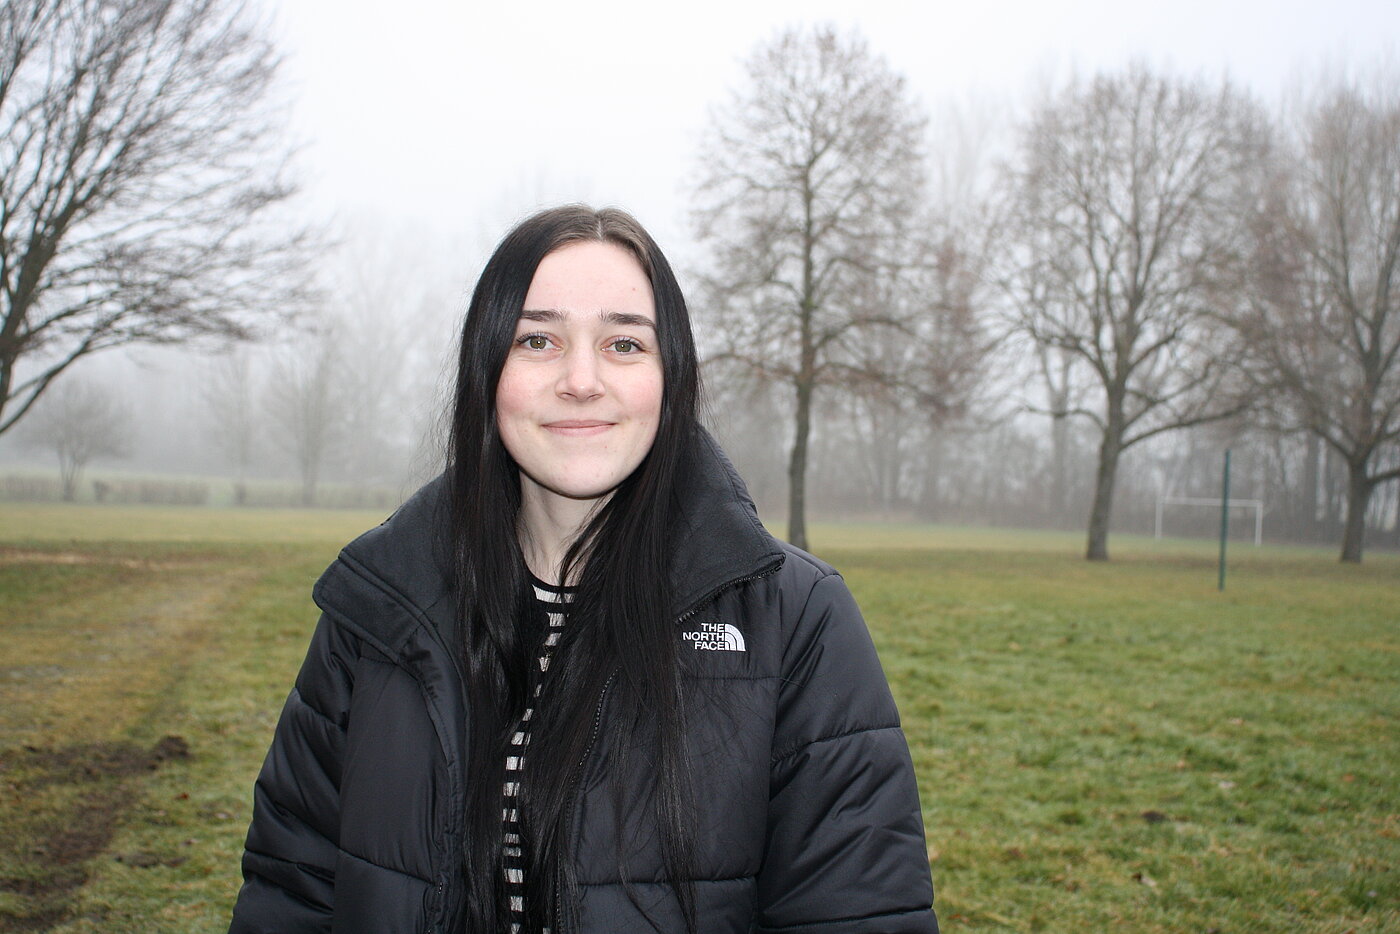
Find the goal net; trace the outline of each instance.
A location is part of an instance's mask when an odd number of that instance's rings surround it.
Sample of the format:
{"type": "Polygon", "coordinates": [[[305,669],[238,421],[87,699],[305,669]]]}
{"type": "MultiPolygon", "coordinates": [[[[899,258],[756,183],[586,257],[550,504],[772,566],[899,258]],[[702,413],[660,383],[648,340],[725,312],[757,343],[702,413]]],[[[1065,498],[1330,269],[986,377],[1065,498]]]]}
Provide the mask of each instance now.
{"type": "MultiPolygon", "coordinates": [[[[1163,538],[1163,522],[1164,512],[1170,507],[1180,507],[1193,510],[1213,507],[1218,513],[1224,501],[1219,498],[1181,497],[1159,496],[1156,507],[1155,526],[1155,539],[1163,538]]],[[[1264,509],[1263,501],[1255,499],[1242,499],[1230,498],[1229,503],[1230,510],[1245,509],[1253,510],[1254,524],[1254,542],[1256,546],[1262,544],[1262,520],[1264,509]]]]}

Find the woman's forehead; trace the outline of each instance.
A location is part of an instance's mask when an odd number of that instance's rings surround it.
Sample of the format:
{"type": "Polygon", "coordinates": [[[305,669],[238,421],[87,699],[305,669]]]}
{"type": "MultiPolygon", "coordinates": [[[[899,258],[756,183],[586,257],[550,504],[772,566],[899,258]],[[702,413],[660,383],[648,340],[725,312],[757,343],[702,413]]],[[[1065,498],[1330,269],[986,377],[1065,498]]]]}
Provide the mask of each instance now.
{"type": "Polygon", "coordinates": [[[585,241],[567,245],[546,255],[535,271],[523,307],[523,313],[556,312],[563,316],[611,314],[640,316],[654,322],[655,314],[652,286],[641,265],[632,253],[621,247],[607,242],[585,241]]]}

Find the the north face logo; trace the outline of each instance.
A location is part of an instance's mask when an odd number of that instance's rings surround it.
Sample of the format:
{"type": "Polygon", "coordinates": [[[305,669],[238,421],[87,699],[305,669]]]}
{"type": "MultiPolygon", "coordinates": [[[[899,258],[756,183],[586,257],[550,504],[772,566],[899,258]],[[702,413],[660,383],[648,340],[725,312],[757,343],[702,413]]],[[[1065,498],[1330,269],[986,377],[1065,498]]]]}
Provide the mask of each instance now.
{"type": "Polygon", "coordinates": [[[745,640],[737,628],[731,624],[715,623],[700,623],[698,629],[682,632],[682,639],[692,642],[696,651],[727,651],[742,652],[746,651],[745,640]]]}

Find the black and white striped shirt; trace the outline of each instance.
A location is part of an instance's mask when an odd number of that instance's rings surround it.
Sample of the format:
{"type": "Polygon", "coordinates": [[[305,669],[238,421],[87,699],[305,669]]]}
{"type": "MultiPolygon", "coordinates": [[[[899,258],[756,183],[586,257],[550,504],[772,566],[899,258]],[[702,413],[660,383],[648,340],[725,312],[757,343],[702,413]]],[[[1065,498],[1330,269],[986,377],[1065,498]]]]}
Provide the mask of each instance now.
{"type": "Polygon", "coordinates": [[[523,714],[511,738],[505,766],[505,780],[503,792],[503,838],[504,870],[508,894],[512,934],[517,934],[524,925],[526,914],[524,901],[527,864],[521,832],[518,803],[524,760],[530,737],[530,724],[541,689],[543,675],[548,669],[554,647],[559,640],[567,615],[567,606],[572,597],[572,589],[550,585],[530,575],[536,605],[547,615],[548,627],[537,661],[538,668],[530,702],[523,714]]]}

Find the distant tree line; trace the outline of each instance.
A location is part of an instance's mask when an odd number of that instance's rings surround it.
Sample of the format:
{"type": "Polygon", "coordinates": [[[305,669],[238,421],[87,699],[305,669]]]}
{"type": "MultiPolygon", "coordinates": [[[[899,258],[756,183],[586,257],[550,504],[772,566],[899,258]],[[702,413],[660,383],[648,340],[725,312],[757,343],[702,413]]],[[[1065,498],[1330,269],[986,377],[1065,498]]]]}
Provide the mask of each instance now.
{"type": "Polygon", "coordinates": [[[777,485],[772,464],[783,460],[790,539],[804,545],[806,507],[978,521],[1043,522],[1074,508],[1087,523],[1086,557],[1105,560],[1115,507],[1138,513],[1164,494],[1212,495],[1219,487],[1207,468],[1226,446],[1241,448],[1247,483],[1268,505],[1272,535],[1340,539],[1343,561],[1359,561],[1368,528],[1376,541],[1396,541],[1400,441],[1400,79],[1331,76],[1275,114],[1229,82],[1177,77],[1139,65],[1050,87],[1015,125],[1007,157],[981,174],[991,182],[974,191],[928,191],[924,116],[889,65],[855,36],[819,28],[786,30],[753,53],[744,86],[715,115],[696,192],[697,233],[710,252],[698,304],[709,342],[709,386],[722,429],[766,500],[777,485]]]}
{"type": "Polygon", "coordinates": [[[302,505],[319,505],[318,488],[324,479],[401,488],[409,479],[430,473],[437,457],[435,412],[445,343],[441,321],[453,306],[452,297],[421,271],[412,256],[381,238],[363,237],[326,269],[325,305],[301,317],[298,327],[285,330],[277,342],[235,349],[214,363],[200,390],[205,442],[221,449],[236,475],[235,496],[241,502],[248,475],[271,459],[290,464],[300,484],[302,505]]]}
{"type": "MultiPolygon", "coordinates": [[[[789,539],[805,546],[809,506],[822,513],[1086,527],[1086,557],[1107,559],[1110,529],[1144,529],[1160,495],[1215,496],[1222,449],[1235,451],[1236,495],[1265,500],[1270,536],[1339,542],[1343,561],[1360,561],[1364,542],[1400,545],[1400,83],[1395,74],[1320,76],[1285,106],[1271,110],[1228,81],[1181,77],[1139,65],[1050,85],[1020,114],[977,108],[931,120],[896,71],[857,35],[819,27],[786,29],[754,50],[741,83],[713,112],[693,193],[694,232],[705,254],[692,291],[713,419],[765,510],[786,511],[789,539]]],[[[12,429],[58,452],[70,491],[85,463],[130,447],[119,427],[131,411],[68,373],[88,355],[119,345],[265,337],[204,366],[186,403],[199,442],[220,451],[241,488],[272,459],[292,465],[308,504],[325,478],[390,484],[431,471],[444,341],[437,320],[453,297],[414,278],[412,257],[358,240],[333,260],[317,240],[279,215],[291,194],[272,96],[278,56],[235,0],[16,0],[0,7],[0,435],[12,429]]]]}

